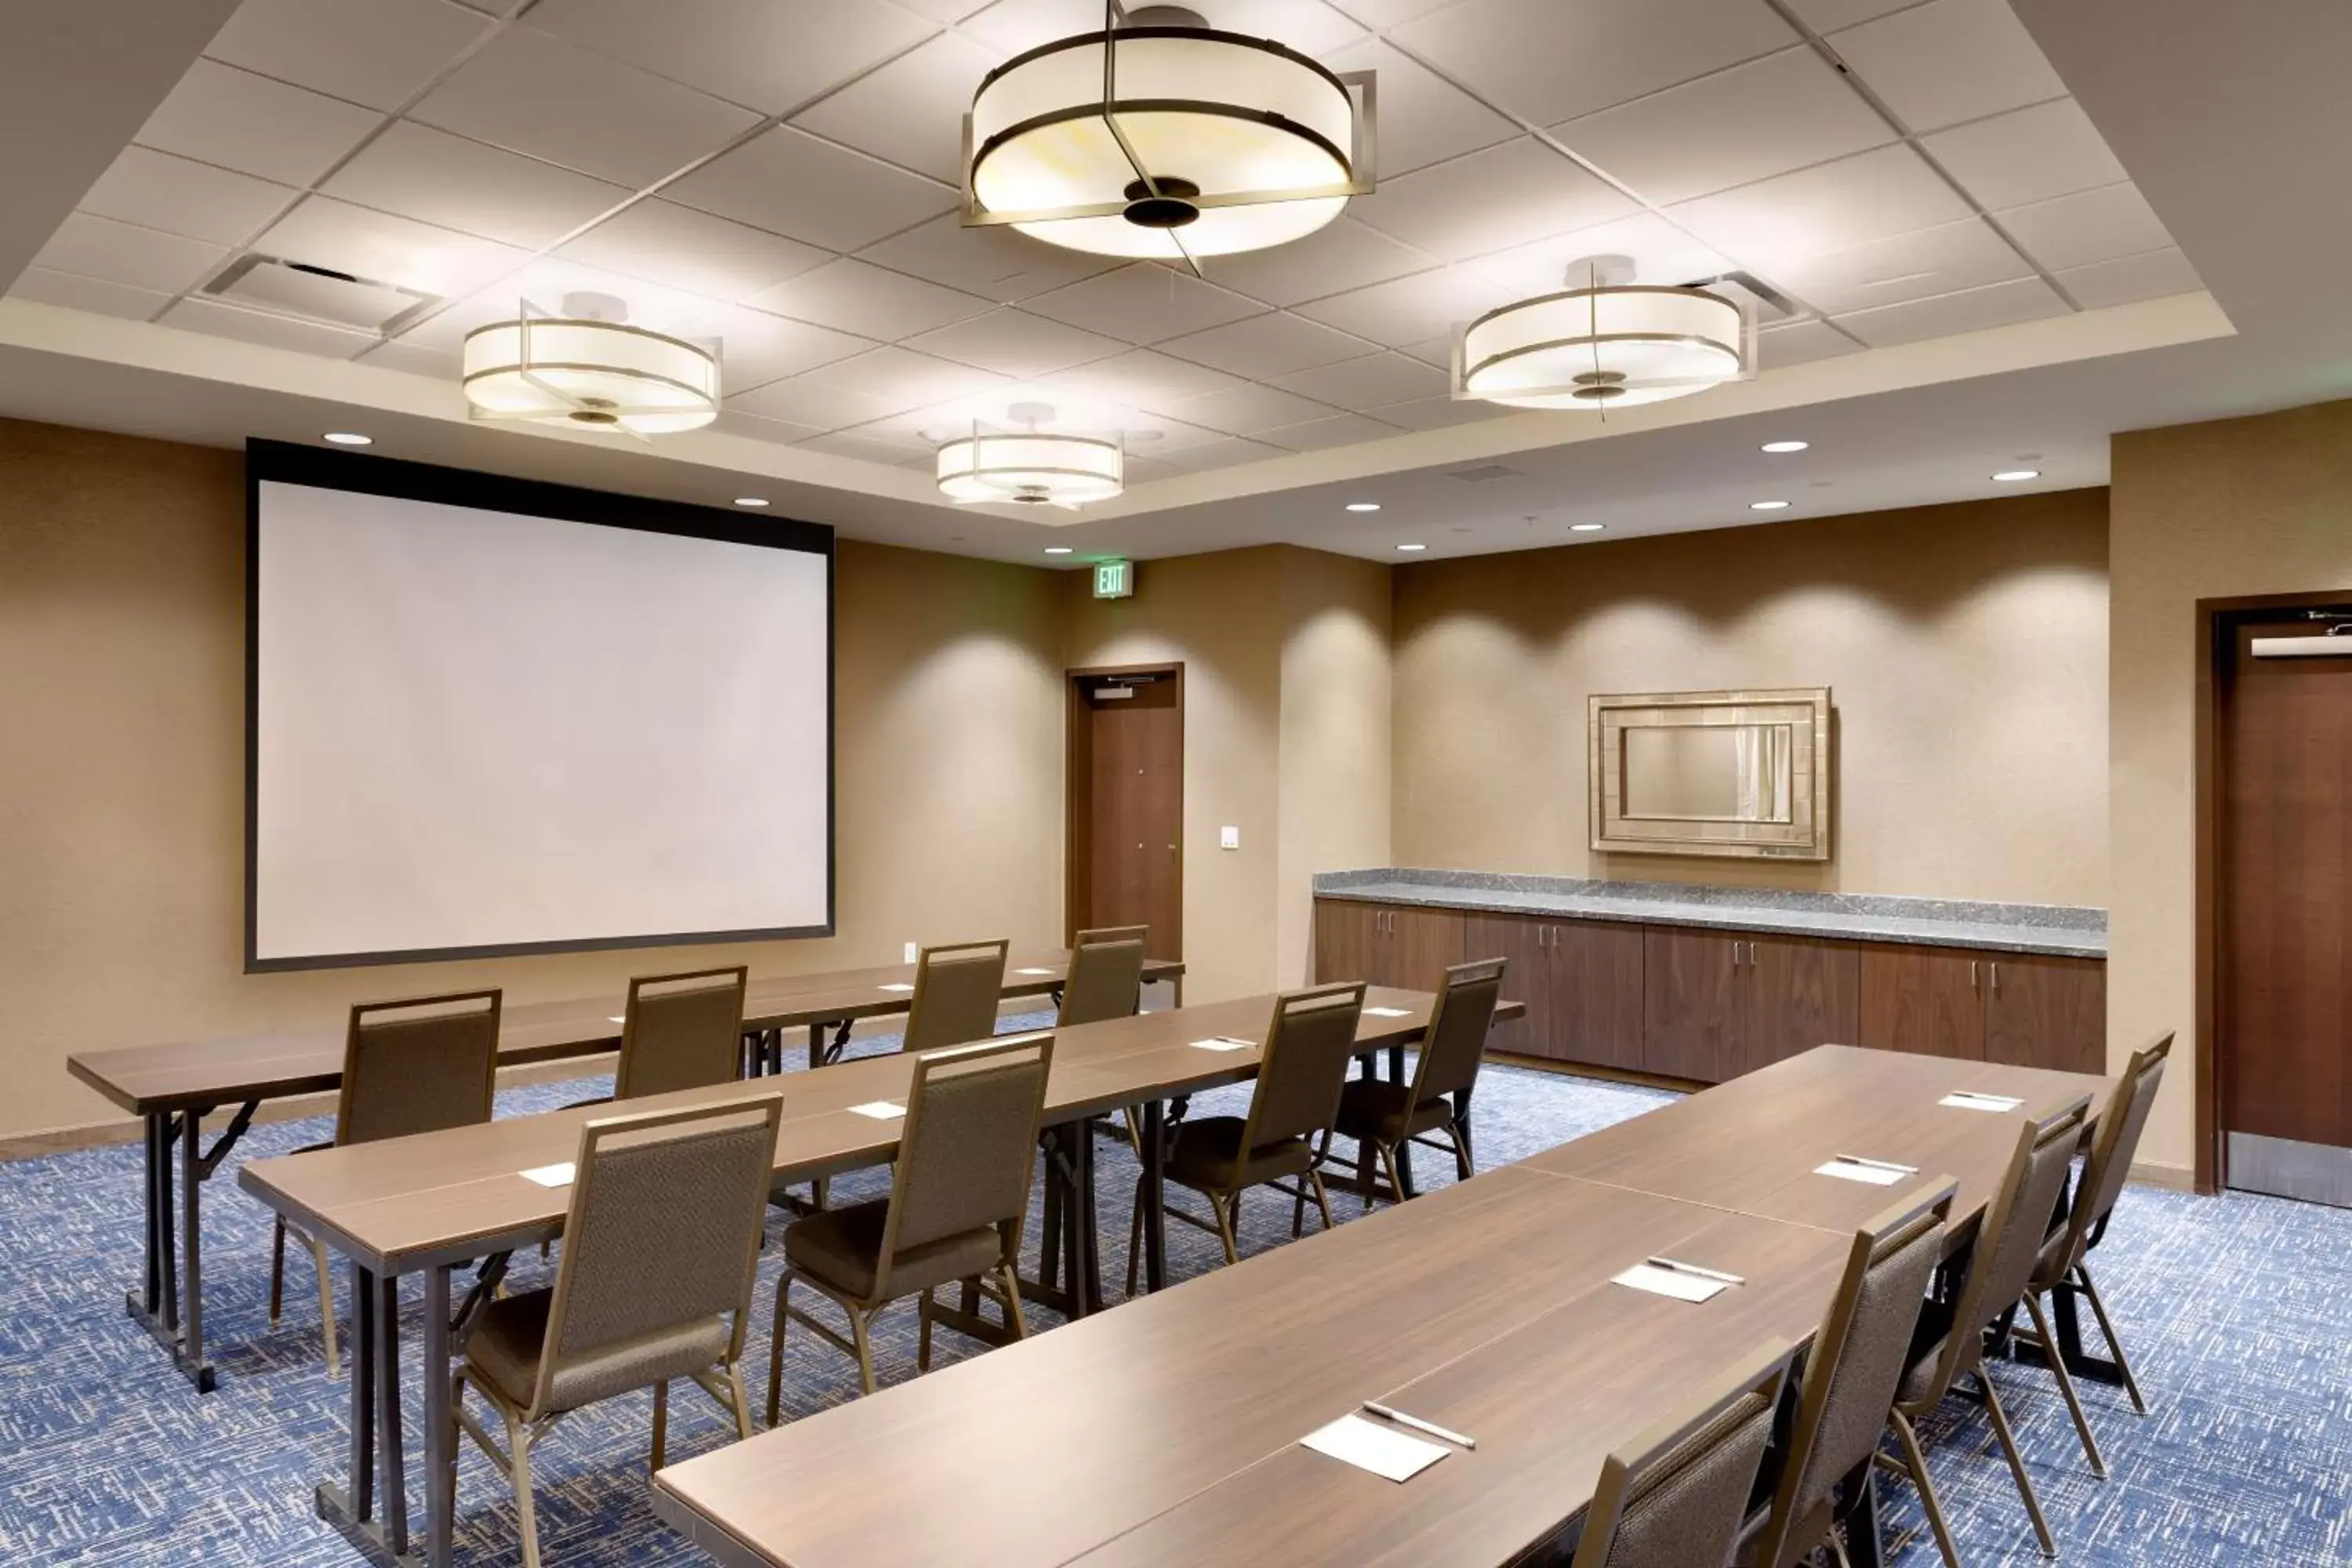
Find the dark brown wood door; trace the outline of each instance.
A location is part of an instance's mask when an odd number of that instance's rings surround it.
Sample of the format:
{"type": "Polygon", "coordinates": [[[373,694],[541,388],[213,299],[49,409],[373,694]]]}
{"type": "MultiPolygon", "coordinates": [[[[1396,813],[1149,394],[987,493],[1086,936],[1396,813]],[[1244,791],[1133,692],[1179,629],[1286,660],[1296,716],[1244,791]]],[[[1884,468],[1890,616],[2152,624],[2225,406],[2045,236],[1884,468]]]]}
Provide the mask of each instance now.
{"type": "Polygon", "coordinates": [[[2088,1073],[2106,1072],[2105,964],[2086,960],[1990,953],[1984,957],[1985,1060],[2088,1073]]]}
{"type": "Polygon", "coordinates": [[[1982,987],[1987,977],[1985,956],[1959,950],[1916,948],[1864,947],[1860,955],[1860,1044],[1876,1048],[1974,1060],[1983,1058],[1985,1028],[1982,987]]]}
{"type": "Polygon", "coordinates": [[[2310,622],[2282,613],[2274,623],[2235,625],[2219,697],[2219,868],[2215,922],[2218,967],[2216,1068],[2224,1131],[2352,1148],[2352,941],[2347,941],[2347,903],[2352,901],[2352,642],[2345,658],[2253,658],[2247,644],[2255,636],[2310,635],[2310,622]]]}
{"type": "Polygon", "coordinates": [[[1501,994],[1526,1004],[1525,1017],[1496,1023],[1488,1039],[1490,1049],[1512,1054],[1549,1058],[1557,1055],[1551,1009],[1549,952],[1545,941],[1546,924],[1535,918],[1511,915],[1472,915],[1465,917],[1462,949],[1464,962],[1499,958],[1507,960],[1501,994]]]}
{"type": "Polygon", "coordinates": [[[1177,681],[1161,679],[1132,689],[1134,696],[1110,700],[1085,691],[1089,773],[1085,907],[1072,923],[1087,927],[1148,926],[1150,951],[1156,956],[1181,956],[1182,719],[1177,681]]]}
{"type": "Polygon", "coordinates": [[[1727,1065],[1730,1076],[1761,1068],[1826,1043],[1854,1044],[1860,1034],[1859,950],[1852,945],[1767,936],[1747,939],[1744,968],[1746,1018],[1738,1041],[1740,1050],[1727,1065]]]}
{"type": "Polygon", "coordinates": [[[1644,941],[1643,928],[1586,921],[1564,921],[1550,925],[1549,981],[1551,1040],[1549,1054],[1562,1059],[1636,1071],[1644,1069],[1644,941]]]}
{"type": "Polygon", "coordinates": [[[1713,1084],[1733,1075],[1729,1063],[1742,1059],[1744,972],[1734,965],[1734,938],[1696,931],[1648,927],[1643,936],[1643,1070],[1658,1075],[1713,1084]]]}
{"type": "Polygon", "coordinates": [[[1433,993],[1443,985],[1446,968],[1462,962],[1465,918],[1460,911],[1391,906],[1373,951],[1373,979],[1376,984],[1433,993]]]}
{"type": "Polygon", "coordinates": [[[1371,981],[1378,918],[1384,912],[1382,906],[1343,900],[1318,899],[1314,904],[1315,973],[1318,983],[1371,981]]]}

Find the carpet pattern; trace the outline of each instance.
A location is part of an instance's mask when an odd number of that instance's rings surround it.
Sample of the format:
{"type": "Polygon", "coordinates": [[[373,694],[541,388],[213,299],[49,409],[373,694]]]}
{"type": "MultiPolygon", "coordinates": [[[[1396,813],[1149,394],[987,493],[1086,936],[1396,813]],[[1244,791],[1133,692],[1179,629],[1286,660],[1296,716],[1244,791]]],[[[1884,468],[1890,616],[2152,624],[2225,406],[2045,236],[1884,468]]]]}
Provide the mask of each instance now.
{"type": "MultiPolygon", "coordinates": [[[[205,1191],[206,1327],[221,1391],[199,1399],[122,1311],[140,1258],[135,1144],[0,1165],[0,1563],[144,1568],[348,1568],[357,1554],[310,1511],[311,1488],[338,1470],[346,1454],[346,1386],[325,1376],[308,1258],[289,1250],[287,1313],[274,1331],[266,1321],[269,1219],[224,1169],[205,1191]]],[[[2018,1365],[1994,1369],[2066,1563],[2176,1568],[2211,1564],[2311,1565],[2352,1563],[2352,1213],[2238,1194],[2210,1200],[2134,1187],[2094,1263],[2154,1407],[2143,1421],[2116,1389],[2084,1387],[2113,1477],[2093,1479],[2047,1374],[2018,1365]]],[[[646,1494],[650,1396],[620,1398],[567,1419],[536,1452],[543,1550],[550,1563],[592,1568],[708,1562],[654,1517],[646,1494]]],[[[1658,1091],[1495,1065],[1481,1080],[1477,1114],[1481,1162],[1508,1163],[1667,1102],[1658,1091]]],[[[1982,1419],[1955,1404],[1927,1428],[1931,1465],[1970,1564],[2041,1562],[2009,1476],[1982,1419]]],[[[499,1568],[520,1561],[513,1505],[502,1481],[469,1447],[460,1457],[458,1561],[499,1568]]],[[[787,1342],[784,1406],[789,1420],[855,1397],[855,1363],[804,1333],[787,1342]]],[[[1106,1287],[1117,1298],[1135,1174],[1123,1145],[1098,1145],[1106,1287]]],[[[1887,1489],[1890,1559],[1904,1568],[1930,1568],[1938,1559],[1908,1487],[1887,1489]]],[[[717,1408],[683,1384],[671,1410],[674,1459],[725,1443],[730,1431],[717,1408]]],[[[877,1369],[885,1384],[914,1376],[915,1318],[910,1301],[877,1324],[877,1369]]],[[[1244,1254],[1286,1242],[1289,1201],[1261,1194],[1244,1205],[1244,1254]]],[[[1178,1224],[1169,1227],[1171,1277],[1178,1281],[1222,1265],[1214,1238],[1178,1224]]],[[[331,1131],[313,1121],[260,1126],[231,1161],[287,1152],[331,1131]]],[[[554,1108],[595,1091],[587,1079],[502,1092],[501,1117],[554,1108]]],[[[763,1261],[746,1374],[760,1382],[769,1351],[766,1318],[781,1247],[763,1261]]],[[[845,1200],[887,1189],[878,1171],[835,1182],[845,1200]]],[[[1241,1109],[1244,1088],[1198,1099],[1195,1114],[1241,1109]]],[[[1424,1155],[1415,1173],[1426,1187],[1451,1181],[1450,1162],[1424,1155]]],[[[985,1352],[944,1332],[939,1360],[985,1352]]],[[[403,1328],[413,1358],[421,1325],[413,1291],[403,1328]]],[[[543,1265],[518,1257],[516,1283],[537,1283],[543,1265]]],[[[855,1041],[852,1054],[896,1048],[893,1036],[855,1041]]],[[[1353,1198],[1334,1195],[1341,1224],[1358,1212],[1353,1198]]],[[[413,1360],[404,1382],[413,1408],[419,1386],[413,1360]]],[[[1051,1330],[1054,1315],[1032,1308],[1032,1328],[1051,1330]]],[[[423,1500],[411,1457],[412,1510],[423,1500]]]]}

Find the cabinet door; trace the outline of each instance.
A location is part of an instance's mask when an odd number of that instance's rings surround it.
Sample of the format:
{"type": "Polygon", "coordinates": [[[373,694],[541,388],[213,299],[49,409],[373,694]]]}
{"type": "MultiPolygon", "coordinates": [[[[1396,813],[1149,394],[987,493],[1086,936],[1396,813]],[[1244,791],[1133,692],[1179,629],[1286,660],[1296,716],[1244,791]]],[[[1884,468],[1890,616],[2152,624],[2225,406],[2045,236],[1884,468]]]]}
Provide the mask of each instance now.
{"type": "Polygon", "coordinates": [[[2105,966],[2097,961],[1984,953],[1987,980],[1985,997],[1985,1060],[2088,1073],[2106,1072],[2105,966]]]}
{"type": "Polygon", "coordinates": [[[1731,1073],[1750,1071],[1828,1043],[1853,1044],[1859,1037],[1859,951],[1853,945],[1769,936],[1743,940],[1746,943],[1745,997],[1747,1015],[1740,1040],[1742,1050],[1730,1065],[1731,1073]]]}
{"type": "Polygon", "coordinates": [[[1740,1058],[1742,972],[1734,969],[1733,938],[1703,931],[1654,927],[1644,930],[1643,1069],[1658,1075],[1711,1084],[1731,1075],[1728,1064],[1740,1058]]]}
{"type": "Polygon", "coordinates": [[[1376,923],[1386,907],[1355,900],[1319,899],[1314,901],[1315,979],[1319,983],[1372,979],[1376,923]]]}
{"type": "Polygon", "coordinates": [[[1445,969],[1463,961],[1465,917],[1459,910],[1391,906],[1386,911],[1389,917],[1373,949],[1371,977],[1376,984],[1435,993],[1443,984],[1445,969]]]}
{"type": "Polygon", "coordinates": [[[1489,1049],[1523,1056],[1548,1057],[1555,1055],[1550,1007],[1549,955],[1544,923],[1528,916],[1471,915],[1465,920],[1462,962],[1500,958],[1507,961],[1501,986],[1501,997],[1522,1002],[1528,1010],[1525,1018],[1496,1022],[1489,1037],[1489,1049]]]}
{"type": "Polygon", "coordinates": [[[1984,955],[1951,949],[1873,946],[1861,950],[1861,1044],[1876,1048],[1974,1060],[1984,1057],[1983,987],[1987,977],[1984,955]]]}
{"type": "Polygon", "coordinates": [[[1562,1059],[1631,1070],[1644,1070],[1644,939],[1642,928],[1585,921],[1563,921],[1550,925],[1549,973],[1551,1054],[1562,1059]]]}

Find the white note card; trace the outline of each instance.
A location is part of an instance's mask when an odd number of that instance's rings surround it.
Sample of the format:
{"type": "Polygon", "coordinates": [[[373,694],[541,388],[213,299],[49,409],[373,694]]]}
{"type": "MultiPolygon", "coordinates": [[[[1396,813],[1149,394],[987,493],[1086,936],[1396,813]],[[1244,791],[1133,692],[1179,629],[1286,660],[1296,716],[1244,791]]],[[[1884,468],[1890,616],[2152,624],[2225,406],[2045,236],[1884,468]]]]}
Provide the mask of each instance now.
{"type": "Polygon", "coordinates": [[[1364,1016],[1387,1018],[1401,1017],[1410,1016],[1410,1009],[1384,1006],[1367,1006],[1362,1009],[1364,1016]]]}
{"type": "Polygon", "coordinates": [[[1834,1159],[1814,1168],[1814,1173],[1878,1186],[1890,1186],[1917,1173],[1916,1171],[1892,1164],[1868,1163],[1840,1159],[1834,1159]]]}
{"type": "Polygon", "coordinates": [[[1050,976],[1055,971],[1045,967],[1023,967],[1015,970],[1014,973],[1021,975],[1036,977],[1050,976]]]}
{"type": "Polygon", "coordinates": [[[898,993],[906,993],[910,992],[915,988],[911,984],[900,983],[892,983],[879,985],[876,988],[885,992],[898,993]]]}
{"type": "Polygon", "coordinates": [[[1213,1051],[1224,1052],[1251,1048],[1256,1045],[1257,1041],[1234,1037],[1214,1037],[1188,1042],[1192,1047],[1213,1051]]]}
{"type": "Polygon", "coordinates": [[[519,1173],[526,1179],[544,1187],[552,1188],[567,1186],[575,1179],[576,1168],[574,1162],[564,1162],[527,1170],[519,1173]]]}
{"type": "Polygon", "coordinates": [[[906,1107],[902,1104],[887,1100],[878,1100],[858,1104],[848,1108],[852,1113],[876,1120],[890,1120],[903,1118],[906,1113],[906,1107]]]}
{"type": "Polygon", "coordinates": [[[1964,1090],[1948,1093],[1938,1101],[1939,1106],[1999,1113],[2018,1110],[2023,1103],[2021,1099],[1964,1090]]]}
{"type": "Polygon", "coordinates": [[[1450,1450],[1439,1444],[1413,1436],[1351,1414],[1330,1423],[1300,1439],[1303,1446],[1393,1481],[1402,1483],[1448,1455],[1450,1450]]]}
{"type": "Polygon", "coordinates": [[[608,1021],[616,1024],[623,1024],[626,1021],[625,1016],[609,1016],[608,1021]]]}
{"type": "Polygon", "coordinates": [[[1711,1279],[1663,1268],[1645,1262],[1614,1276],[1612,1283],[1691,1303],[1706,1302],[1729,1287],[1730,1281],[1711,1279]]]}

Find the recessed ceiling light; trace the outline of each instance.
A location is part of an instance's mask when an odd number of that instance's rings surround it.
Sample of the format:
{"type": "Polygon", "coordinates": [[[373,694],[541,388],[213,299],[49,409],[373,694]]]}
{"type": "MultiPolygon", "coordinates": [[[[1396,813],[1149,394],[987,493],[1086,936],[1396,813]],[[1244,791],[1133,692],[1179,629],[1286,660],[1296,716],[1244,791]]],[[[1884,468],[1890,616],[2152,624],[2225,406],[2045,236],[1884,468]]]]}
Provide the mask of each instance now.
{"type": "Polygon", "coordinates": [[[1784,500],[1758,500],[1749,504],[1749,510],[1767,511],[1788,509],[1792,503],[1784,500]]]}
{"type": "Polygon", "coordinates": [[[1578,532],[1595,532],[1603,531],[1605,525],[1596,522],[1580,522],[1570,525],[1570,531],[1578,532]]]}
{"type": "Polygon", "coordinates": [[[1995,482],[2011,483],[2029,481],[2041,477],[2041,470],[2031,468],[2021,468],[1999,471],[1990,476],[1995,482]]]}
{"type": "Polygon", "coordinates": [[[1366,513],[1376,512],[1381,510],[1381,503],[1370,501],[1358,501],[1346,504],[1345,510],[1350,512],[1366,513]]]}
{"type": "Polygon", "coordinates": [[[1049,555],[1066,555],[1073,552],[1072,547],[1059,546],[1057,547],[1045,547],[1044,552],[1049,555]]]}
{"type": "Polygon", "coordinates": [[[1424,543],[1407,542],[1398,544],[1395,549],[1403,552],[1415,552],[1425,551],[1427,547],[1424,543]]]}
{"type": "Polygon", "coordinates": [[[1802,440],[1789,439],[1769,441],[1763,444],[1760,448],[1764,453],[1779,455],[1800,452],[1809,448],[1810,443],[1802,440]]]}
{"type": "Polygon", "coordinates": [[[361,433],[332,431],[323,434],[323,439],[329,443],[341,446],[361,447],[373,445],[373,437],[361,433]]]}
{"type": "Polygon", "coordinates": [[[755,509],[767,508],[771,503],[767,498],[753,496],[741,496],[734,499],[733,504],[739,507],[755,509]]]}

